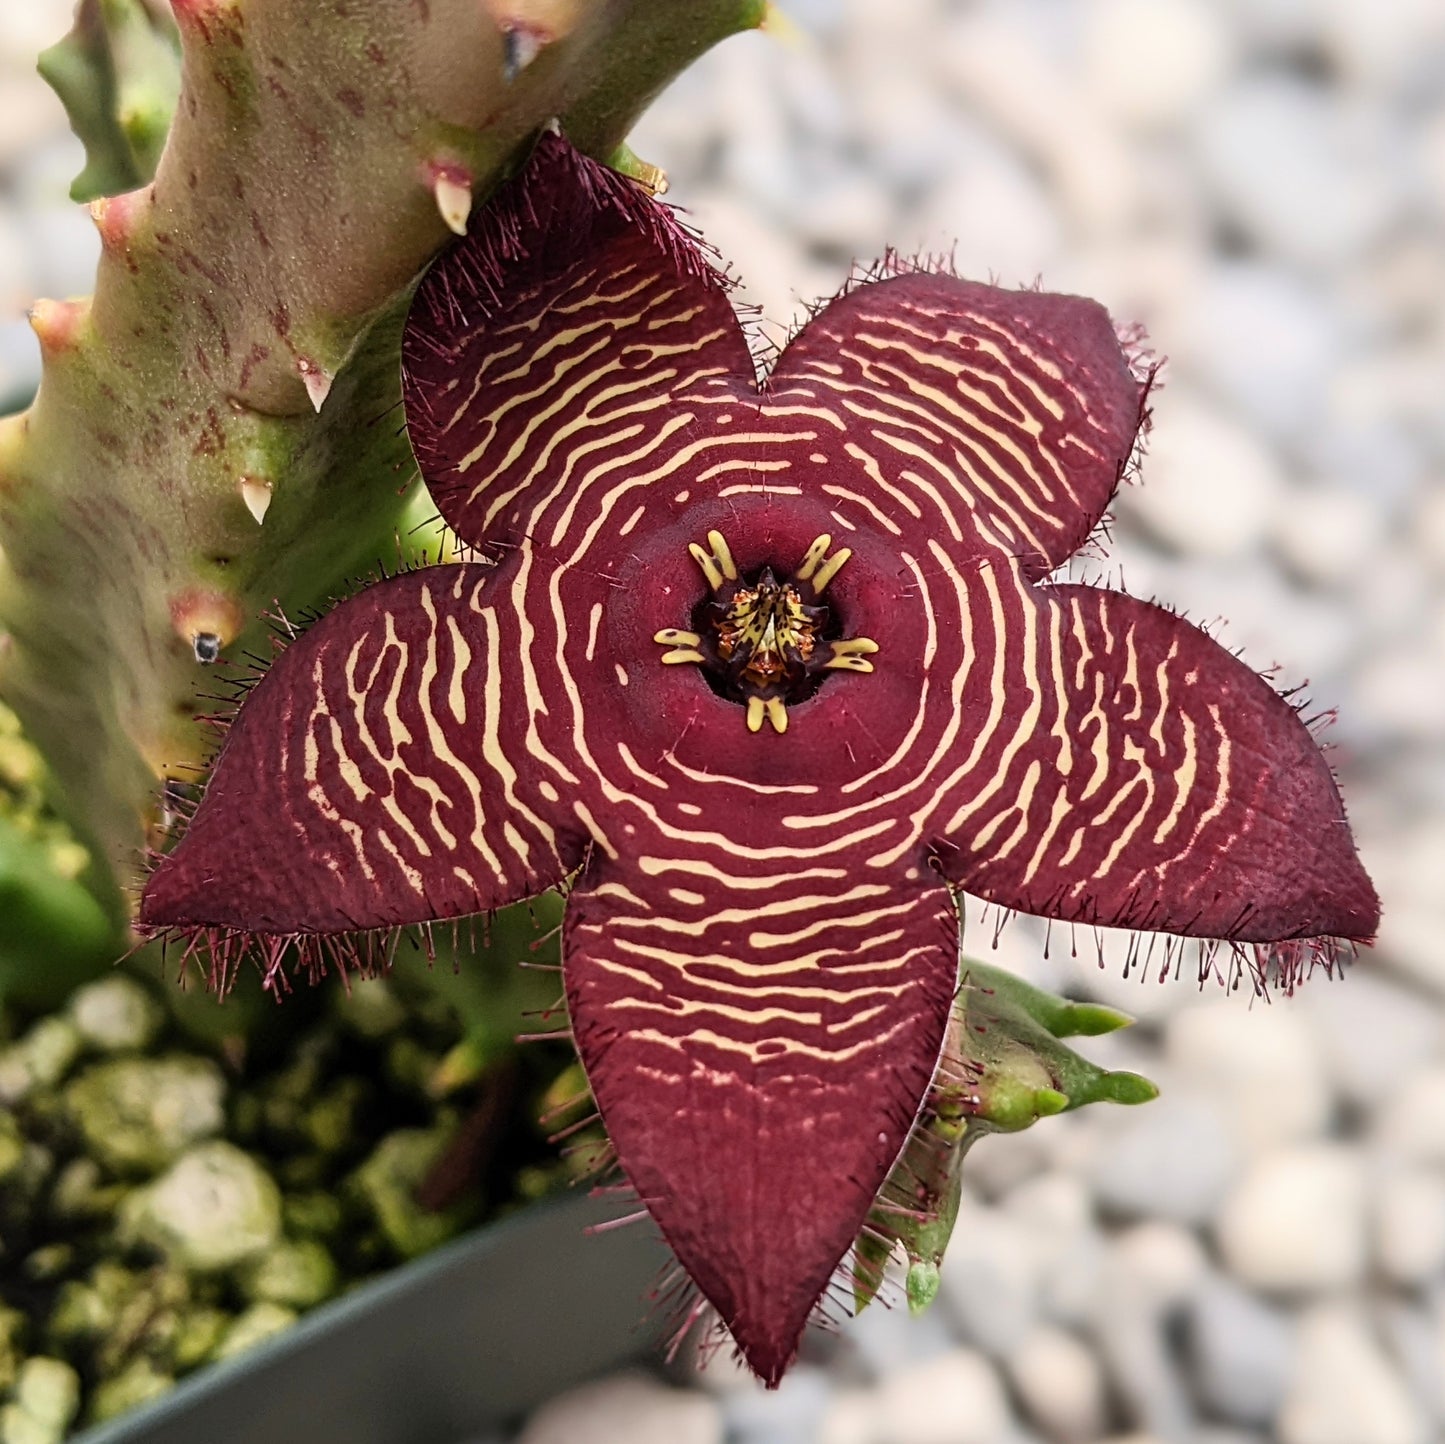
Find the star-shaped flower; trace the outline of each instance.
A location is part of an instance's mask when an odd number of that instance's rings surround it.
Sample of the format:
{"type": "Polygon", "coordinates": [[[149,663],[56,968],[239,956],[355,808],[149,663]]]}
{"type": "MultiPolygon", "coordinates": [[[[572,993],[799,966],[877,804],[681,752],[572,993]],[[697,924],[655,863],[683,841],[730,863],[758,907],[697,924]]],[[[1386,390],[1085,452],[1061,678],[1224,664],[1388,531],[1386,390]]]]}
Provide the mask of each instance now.
{"type": "Polygon", "coordinates": [[[936,1064],[958,979],[956,890],[1047,918],[1269,945],[1290,971],[1313,951],[1373,936],[1379,913],[1326,762],[1292,707],[1230,653],[1166,609],[1106,589],[1048,581],[1098,524],[1133,451],[1146,393],[1101,306],[1081,298],[998,289],[920,270],[858,284],[820,311],[782,351],[762,383],[719,274],[666,210],[552,136],[421,285],[404,340],[406,420],[425,479],[444,518],[484,559],[396,576],[343,603],[294,643],[241,707],[189,835],[148,881],[141,925],[213,941],[259,937],[270,958],[298,939],[322,957],[336,935],[479,914],[573,879],[563,933],[564,984],[574,1037],[619,1160],[662,1232],[761,1377],[774,1384],[906,1140],[936,1064]]]}

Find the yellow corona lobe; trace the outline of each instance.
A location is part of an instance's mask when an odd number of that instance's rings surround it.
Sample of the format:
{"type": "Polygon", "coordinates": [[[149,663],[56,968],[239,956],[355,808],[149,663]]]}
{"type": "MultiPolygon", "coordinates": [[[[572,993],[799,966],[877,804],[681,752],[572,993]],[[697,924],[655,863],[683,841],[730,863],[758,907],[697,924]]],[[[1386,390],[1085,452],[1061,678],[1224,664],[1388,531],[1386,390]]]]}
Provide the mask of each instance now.
{"type": "Polygon", "coordinates": [[[792,576],[780,583],[768,565],[747,581],[741,579],[729,546],[719,531],[708,531],[707,544],[689,543],[689,552],[700,567],[714,597],[706,603],[707,623],[702,632],[671,627],[657,630],[653,641],[667,649],[660,658],[662,664],[699,664],[714,676],[713,691],[744,705],[747,730],[758,734],[767,722],[778,735],[789,729],[788,704],[805,701],[816,687],[818,674],[828,670],[871,673],[874,669],[869,657],[880,649],[871,638],[825,639],[819,633],[829,622],[831,611],[819,598],[853,554],[845,547],[831,553],[832,537],[827,533],[814,538],[792,576]]]}
{"type": "Polygon", "coordinates": [[[714,592],[719,591],[725,581],[737,581],[738,573],[728,545],[720,532],[712,530],[707,533],[707,541],[712,551],[707,551],[698,543],[689,543],[689,551],[703,571],[709,586],[714,592]]]}

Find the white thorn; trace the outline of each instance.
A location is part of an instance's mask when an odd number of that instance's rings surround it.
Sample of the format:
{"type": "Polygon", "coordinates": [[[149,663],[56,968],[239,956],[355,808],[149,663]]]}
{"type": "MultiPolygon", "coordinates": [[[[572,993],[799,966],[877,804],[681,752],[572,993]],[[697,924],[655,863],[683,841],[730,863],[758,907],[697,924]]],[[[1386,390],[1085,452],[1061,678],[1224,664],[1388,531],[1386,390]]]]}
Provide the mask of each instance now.
{"type": "Polygon", "coordinates": [[[258,525],[263,523],[272,498],[272,484],[259,478],[243,475],[239,482],[239,488],[243,501],[258,525]]]}
{"type": "Polygon", "coordinates": [[[438,174],[433,185],[433,192],[440,215],[450,230],[458,235],[465,235],[472,204],[472,191],[468,182],[455,180],[444,174],[438,174]]]}
{"type": "Polygon", "coordinates": [[[303,358],[298,361],[298,369],[315,412],[320,412],[332,386],[333,376],[315,363],[303,358]]]}

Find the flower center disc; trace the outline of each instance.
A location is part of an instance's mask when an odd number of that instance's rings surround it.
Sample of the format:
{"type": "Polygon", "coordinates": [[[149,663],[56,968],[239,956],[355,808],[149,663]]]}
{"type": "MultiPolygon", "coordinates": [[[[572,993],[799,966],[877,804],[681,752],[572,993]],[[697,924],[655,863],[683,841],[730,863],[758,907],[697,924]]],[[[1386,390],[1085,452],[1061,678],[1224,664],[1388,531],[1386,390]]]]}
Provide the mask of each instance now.
{"type": "Polygon", "coordinates": [[[846,547],[828,556],[832,537],[823,534],[809,546],[801,563],[788,579],[780,583],[768,565],[750,579],[741,578],[725,540],[718,531],[707,535],[708,549],[695,542],[688,549],[704,573],[710,592],[693,611],[693,630],[667,628],[655,634],[655,642],[670,648],[661,658],[664,664],[696,663],[717,695],[745,706],[748,729],[759,732],[765,718],[779,734],[787,729],[787,706],[813,695],[828,670],[873,671],[868,656],[879,649],[869,638],[843,640],[826,634],[834,629],[832,612],[821,600],[826,588],[852,554],[846,547]]]}

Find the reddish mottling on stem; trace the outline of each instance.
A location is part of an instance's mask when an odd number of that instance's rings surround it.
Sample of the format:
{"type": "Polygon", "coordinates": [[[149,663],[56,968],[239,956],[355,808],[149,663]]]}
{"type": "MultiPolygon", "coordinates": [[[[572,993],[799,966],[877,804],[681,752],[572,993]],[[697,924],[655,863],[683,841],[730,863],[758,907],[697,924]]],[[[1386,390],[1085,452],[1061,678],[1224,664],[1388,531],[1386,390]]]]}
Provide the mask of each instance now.
{"type": "Polygon", "coordinates": [[[35,302],[28,313],[29,322],[39,341],[43,355],[47,358],[60,355],[74,348],[79,340],[90,311],[90,300],[85,298],[73,300],[40,299],[35,302]]]}

